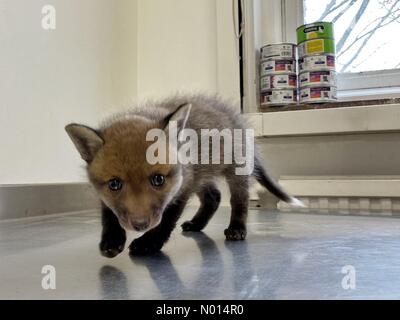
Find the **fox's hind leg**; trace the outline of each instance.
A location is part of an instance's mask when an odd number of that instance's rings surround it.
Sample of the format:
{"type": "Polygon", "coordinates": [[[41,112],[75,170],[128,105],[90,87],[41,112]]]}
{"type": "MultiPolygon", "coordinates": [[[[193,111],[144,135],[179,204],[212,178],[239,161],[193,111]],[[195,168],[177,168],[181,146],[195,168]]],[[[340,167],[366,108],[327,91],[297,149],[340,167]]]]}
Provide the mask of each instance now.
{"type": "Polygon", "coordinates": [[[246,223],[248,210],[249,198],[249,177],[244,175],[235,175],[227,177],[227,181],[229,185],[231,196],[230,200],[231,206],[231,218],[230,223],[228,227],[224,232],[227,240],[244,240],[247,234],[246,229],[246,223]]]}
{"type": "Polygon", "coordinates": [[[221,198],[221,194],[213,182],[204,186],[201,191],[197,193],[201,203],[200,207],[194,217],[189,221],[184,222],[181,226],[183,231],[200,231],[207,225],[209,221],[217,210],[219,206],[221,198]]]}

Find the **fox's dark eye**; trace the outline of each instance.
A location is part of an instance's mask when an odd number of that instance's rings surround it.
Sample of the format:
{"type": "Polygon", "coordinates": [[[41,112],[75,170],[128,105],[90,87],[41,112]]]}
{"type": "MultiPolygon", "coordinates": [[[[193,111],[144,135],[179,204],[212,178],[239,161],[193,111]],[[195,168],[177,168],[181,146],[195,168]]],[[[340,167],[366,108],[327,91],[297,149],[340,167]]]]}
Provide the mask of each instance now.
{"type": "Polygon", "coordinates": [[[123,184],[121,180],[117,178],[115,178],[108,181],[108,186],[111,191],[120,191],[122,188],[123,184]]]}
{"type": "Polygon", "coordinates": [[[160,174],[156,174],[152,176],[150,180],[152,185],[155,187],[159,187],[163,185],[165,182],[165,176],[164,176],[160,174]]]}

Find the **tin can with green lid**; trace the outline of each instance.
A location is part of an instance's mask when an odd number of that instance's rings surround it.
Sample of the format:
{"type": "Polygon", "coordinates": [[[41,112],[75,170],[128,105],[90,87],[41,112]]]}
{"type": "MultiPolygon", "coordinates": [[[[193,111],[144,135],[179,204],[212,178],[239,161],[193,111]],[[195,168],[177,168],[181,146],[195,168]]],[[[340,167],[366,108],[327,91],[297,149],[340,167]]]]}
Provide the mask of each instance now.
{"type": "Polygon", "coordinates": [[[334,55],[335,53],[335,43],[333,39],[316,38],[316,39],[307,40],[298,45],[298,52],[299,58],[301,58],[305,56],[317,54],[330,54],[334,55]]]}
{"type": "Polygon", "coordinates": [[[300,44],[308,40],[320,38],[321,39],[334,39],[334,32],[333,23],[329,22],[314,22],[316,23],[306,24],[301,26],[297,28],[297,43],[300,44]]]}

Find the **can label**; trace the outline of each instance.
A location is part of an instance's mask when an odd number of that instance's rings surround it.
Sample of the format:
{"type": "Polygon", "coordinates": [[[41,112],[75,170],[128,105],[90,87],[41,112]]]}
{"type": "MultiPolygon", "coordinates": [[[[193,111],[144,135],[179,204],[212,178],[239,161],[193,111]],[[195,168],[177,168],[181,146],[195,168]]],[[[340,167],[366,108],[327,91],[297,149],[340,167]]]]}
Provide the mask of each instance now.
{"type": "Polygon", "coordinates": [[[270,58],[279,59],[295,59],[296,57],[296,44],[285,43],[283,44],[273,44],[265,46],[261,48],[261,60],[272,59],[270,58]]]}
{"type": "Polygon", "coordinates": [[[300,89],[300,102],[303,103],[313,103],[326,102],[335,101],[337,100],[337,96],[336,87],[325,86],[323,87],[309,87],[300,89]]]}
{"type": "Polygon", "coordinates": [[[336,86],[336,73],[333,71],[325,70],[327,71],[312,71],[300,73],[299,78],[300,85],[301,87],[310,86],[336,86]]]}
{"type": "Polygon", "coordinates": [[[297,90],[293,89],[285,89],[281,90],[270,90],[265,92],[261,94],[260,102],[262,106],[281,106],[289,104],[293,104],[297,103],[297,90]]]}
{"type": "Polygon", "coordinates": [[[329,22],[314,22],[316,23],[307,24],[297,28],[297,40],[299,44],[307,40],[318,38],[329,39],[334,39],[334,30],[333,23],[329,22]]]}
{"type": "Polygon", "coordinates": [[[325,54],[323,53],[331,54],[335,54],[335,44],[333,39],[311,39],[313,40],[308,40],[298,45],[299,58],[303,57],[307,55],[318,54],[325,54]]]}
{"type": "Polygon", "coordinates": [[[260,91],[266,91],[272,89],[282,89],[287,88],[296,89],[297,85],[297,76],[293,74],[280,74],[278,75],[269,75],[261,78],[260,83],[260,91]]]}
{"type": "Polygon", "coordinates": [[[266,60],[261,62],[260,69],[260,75],[263,76],[275,73],[296,73],[296,61],[291,59],[286,59],[282,60],[266,60]]]}
{"type": "Polygon", "coordinates": [[[313,55],[309,56],[305,56],[299,59],[299,71],[301,72],[305,71],[324,70],[330,70],[334,71],[335,69],[335,56],[333,55],[313,55]]]}

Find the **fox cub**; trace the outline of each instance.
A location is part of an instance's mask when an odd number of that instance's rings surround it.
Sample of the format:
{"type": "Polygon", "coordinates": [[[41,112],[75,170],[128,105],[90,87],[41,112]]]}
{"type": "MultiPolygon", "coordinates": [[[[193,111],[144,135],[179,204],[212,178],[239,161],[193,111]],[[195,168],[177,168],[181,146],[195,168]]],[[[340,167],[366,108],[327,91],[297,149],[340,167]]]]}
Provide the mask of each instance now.
{"type": "MultiPolygon", "coordinates": [[[[105,121],[98,130],[79,124],[68,124],[65,129],[87,166],[88,178],[98,193],[102,206],[102,232],[100,246],[101,254],[107,257],[114,257],[124,250],[126,239],[126,230],[146,231],[142,236],[134,240],[130,245],[130,253],[136,255],[150,254],[160,250],[168,239],[184,209],[189,198],[195,193],[200,200],[200,207],[192,219],[181,224],[183,231],[202,231],[217,210],[221,199],[221,195],[215,183],[216,178],[225,177],[230,189],[231,216],[229,225],[225,231],[226,240],[244,240],[246,236],[246,221],[249,199],[249,180],[251,176],[272,193],[282,200],[295,205],[301,205],[301,202],[287,194],[266,172],[256,152],[251,153],[251,166],[247,173],[238,174],[237,169],[245,163],[232,156],[237,151],[251,150],[251,141],[240,136],[227,139],[226,133],[246,132],[245,120],[231,108],[229,104],[215,97],[200,96],[176,97],[155,103],[148,103],[126,113],[118,114],[105,121]],[[213,138],[201,144],[197,141],[191,151],[198,156],[194,161],[149,161],[148,152],[155,142],[148,138],[148,133],[155,129],[164,133],[168,139],[175,138],[185,130],[189,129],[191,133],[200,136],[205,129],[224,132],[224,139],[220,139],[220,145],[213,149],[223,154],[219,162],[213,159],[211,153],[213,138]],[[227,144],[234,144],[235,151],[227,144]]],[[[171,144],[166,144],[164,148],[160,147],[156,155],[175,154],[171,144]]],[[[177,139],[179,148],[182,144],[181,139],[177,139]]]]}

